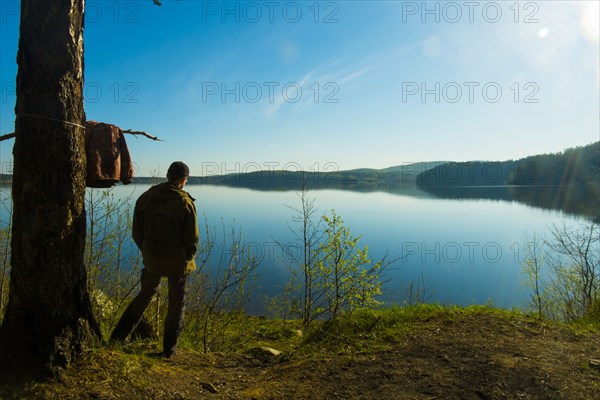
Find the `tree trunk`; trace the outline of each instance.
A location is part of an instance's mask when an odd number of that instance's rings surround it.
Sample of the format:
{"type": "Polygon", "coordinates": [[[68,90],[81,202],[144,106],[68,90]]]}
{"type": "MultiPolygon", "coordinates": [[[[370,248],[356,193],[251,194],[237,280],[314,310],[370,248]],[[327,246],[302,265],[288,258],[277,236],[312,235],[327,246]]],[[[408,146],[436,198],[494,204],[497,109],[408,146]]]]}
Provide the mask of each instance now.
{"type": "Polygon", "coordinates": [[[10,293],[4,323],[0,330],[0,368],[23,374],[54,373],[69,364],[91,338],[100,333],[92,312],[86,284],[86,273],[83,259],[86,227],[84,205],[86,164],[84,145],[83,68],[83,22],[84,0],[22,0],[17,74],[16,135],[14,146],[12,247],[10,293]]]}

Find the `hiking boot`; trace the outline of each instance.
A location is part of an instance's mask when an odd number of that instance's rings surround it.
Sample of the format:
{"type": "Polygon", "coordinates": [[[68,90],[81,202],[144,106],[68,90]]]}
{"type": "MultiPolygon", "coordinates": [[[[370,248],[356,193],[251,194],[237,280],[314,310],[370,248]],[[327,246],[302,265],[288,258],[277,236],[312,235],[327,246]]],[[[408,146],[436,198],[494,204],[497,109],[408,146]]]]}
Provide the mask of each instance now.
{"type": "Polygon", "coordinates": [[[163,351],[162,356],[166,359],[171,359],[175,356],[176,352],[177,351],[172,350],[170,351],[163,351]]]}

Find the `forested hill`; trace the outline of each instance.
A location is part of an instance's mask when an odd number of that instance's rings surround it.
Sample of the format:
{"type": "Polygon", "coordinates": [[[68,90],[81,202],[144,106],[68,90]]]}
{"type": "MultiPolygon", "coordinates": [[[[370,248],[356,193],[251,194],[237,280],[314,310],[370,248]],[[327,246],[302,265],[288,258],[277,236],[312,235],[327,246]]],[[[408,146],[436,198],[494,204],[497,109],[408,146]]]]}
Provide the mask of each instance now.
{"type": "MultiPolygon", "coordinates": [[[[255,170],[245,173],[233,173],[225,175],[216,175],[200,177],[192,176],[188,179],[188,184],[205,184],[247,188],[258,190],[298,190],[304,185],[309,189],[328,188],[338,188],[362,191],[369,191],[389,187],[393,187],[407,183],[414,183],[417,176],[422,172],[446,162],[422,162],[391,167],[383,169],[372,169],[368,168],[340,171],[323,172],[288,170],[255,170]]],[[[134,183],[153,183],[152,178],[135,178],[134,183]]]]}
{"type": "Polygon", "coordinates": [[[507,184],[514,185],[592,185],[596,187],[600,185],[600,141],[584,147],[579,147],[568,149],[561,153],[555,154],[547,154],[527,157],[521,160],[518,169],[508,177],[507,184]],[[527,170],[531,171],[528,178],[527,175],[527,170]],[[533,182],[528,184],[528,180],[533,182]]]}
{"type": "Polygon", "coordinates": [[[594,218],[600,218],[598,211],[600,207],[600,141],[587,146],[568,149],[561,153],[530,156],[515,161],[491,162],[471,162],[447,163],[423,172],[417,176],[416,182],[419,189],[435,197],[458,199],[500,199],[510,201],[516,201],[547,209],[555,209],[575,214],[584,215],[594,218]]]}
{"type": "MultiPolygon", "coordinates": [[[[225,174],[227,175],[190,176],[187,184],[200,184],[247,188],[258,190],[299,190],[304,186],[309,189],[345,189],[357,191],[393,190],[410,183],[413,187],[417,176],[422,172],[448,162],[446,161],[412,163],[380,169],[365,168],[339,171],[334,169],[332,165],[328,167],[329,171],[302,171],[291,168],[287,170],[257,170],[254,165],[241,168],[244,172],[225,174]]],[[[165,177],[142,177],[134,176],[133,183],[141,184],[154,184],[164,181],[165,177]]],[[[11,185],[12,175],[0,174],[0,185],[11,185]]]]}
{"type": "Polygon", "coordinates": [[[548,186],[564,185],[573,186],[587,186],[594,192],[600,191],[600,141],[583,147],[571,148],[559,153],[535,155],[516,160],[497,162],[487,162],[479,161],[446,163],[420,173],[416,178],[417,185],[426,187],[430,186],[492,186],[505,185],[548,186]]]}

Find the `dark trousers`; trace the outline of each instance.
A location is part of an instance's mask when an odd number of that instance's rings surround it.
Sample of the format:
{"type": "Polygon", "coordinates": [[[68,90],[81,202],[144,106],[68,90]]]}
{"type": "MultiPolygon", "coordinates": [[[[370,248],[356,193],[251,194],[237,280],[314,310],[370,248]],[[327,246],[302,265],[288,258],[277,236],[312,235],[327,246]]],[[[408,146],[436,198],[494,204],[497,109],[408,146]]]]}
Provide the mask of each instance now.
{"type": "MultiPolygon", "coordinates": [[[[188,279],[188,275],[176,277],[168,277],[168,310],[165,322],[163,342],[163,355],[170,356],[174,353],[177,346],[177,342],[183,327],[184,305],[184,297],[188,279]]],[[[141,292],[133,299],[117,324],[111,336],[110,340],[124,341],[135,328],[140,321],[146,308],[149,304],[152,298],[158,292],[161,277],[154,275],[145,269],[143,269],[141,275],[141,292]]]]}

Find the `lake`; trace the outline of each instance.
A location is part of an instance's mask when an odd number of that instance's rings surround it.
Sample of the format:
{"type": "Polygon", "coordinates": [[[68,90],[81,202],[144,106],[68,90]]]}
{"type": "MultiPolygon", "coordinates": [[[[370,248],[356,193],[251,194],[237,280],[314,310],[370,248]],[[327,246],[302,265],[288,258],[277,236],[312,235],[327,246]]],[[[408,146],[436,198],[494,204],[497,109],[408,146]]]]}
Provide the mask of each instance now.
{"type": "MultiPolygon", "coordinates": [[[[409,184],[405,189],[388,192],[359,192],[326,189],[310,191],[307,197],[314,198],[320,214],[334,209],[354,235],[360,235],[359,248],[368,245],[372,259],[378,259],[388,253],[391,258],[399,258],[385,274],[384,300],[388,302],[402,301],[410,282],[423,279],[433,287],[428,301],[459,305],[482,304],[489,302],[504,308],[525,307],[529,299],[529,291],[523,284],[521,266],[526,242],[535,235],[546,236],[552,224],[574,225],[585,218],[559,211],[537,208],[513,201],[486,199],[460,199],[440,198],[409,184]]],[[[189,185],[185,187],[196,200],[200,225],[204,226],[204,215],[209,225],[222,232],[221,221],[227,226],[234,224],[243,234],[245,239],[262,259],[259,269],[260,294],[277,295],[291,275],[282,252],[276,241],[284,244],[293,242],[293,235],[288,227],[295,212],[286,206],[299,207],[300,201],[295,191],[258,191],[249,189],[204,185],[189,185]]],[[[134,200],[150,185],[130,185],[113,188],[113,194],[121,198],[131,195],[134,200]]],[[[259,292],[255,292],[253,308],[260,312],[259,292]]],[[[0,209],[0,219],[6,221],[6,209],[0,209]]],[[[4,199],[9,194],[6,187],[0,189],[4,199]]]]}

